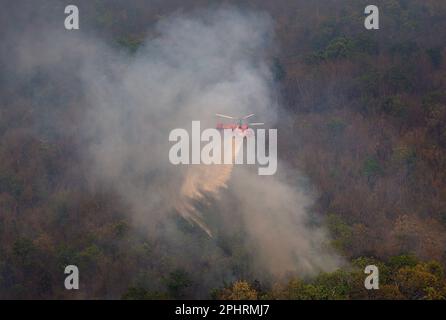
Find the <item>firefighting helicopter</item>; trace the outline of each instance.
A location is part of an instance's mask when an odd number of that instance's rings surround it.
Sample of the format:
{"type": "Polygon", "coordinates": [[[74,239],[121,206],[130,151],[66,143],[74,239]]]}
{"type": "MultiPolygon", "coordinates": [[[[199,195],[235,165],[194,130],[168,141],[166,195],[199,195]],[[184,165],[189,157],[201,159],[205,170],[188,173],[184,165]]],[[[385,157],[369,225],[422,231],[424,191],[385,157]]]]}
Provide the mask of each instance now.
{"type": "Polygon", "coordinates": [[[238,122],[236,123],[228,124],[218,123],[217,125],[217,129],[225,129],[240,130],[243,132],[247,130],[251,126],[260,126],[265,124],[263,123],[247,123],[246,119],[250,118],[256,114],[250,114],[239,118],[226,115],[217,113],[216,116],[223,118],[235,120],[238,122]]]}

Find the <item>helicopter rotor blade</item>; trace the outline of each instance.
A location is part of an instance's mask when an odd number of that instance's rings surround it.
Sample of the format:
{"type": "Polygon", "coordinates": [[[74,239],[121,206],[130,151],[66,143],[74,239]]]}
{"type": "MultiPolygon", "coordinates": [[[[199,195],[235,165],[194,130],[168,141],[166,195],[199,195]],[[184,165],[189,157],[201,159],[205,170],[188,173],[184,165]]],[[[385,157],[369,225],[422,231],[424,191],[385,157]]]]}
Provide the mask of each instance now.
{"type": "Polygon", "coordinates": [[[232,119],[236,119],[233,117],[222,114],[218,114],[217,112],[216,116],[224,118],[232,119]]]}
{"type": "Polygon", "coordinates": [[[255,115],[256,114],[250,114],[246,116],[241,119],[247,119],[255,115]]]}

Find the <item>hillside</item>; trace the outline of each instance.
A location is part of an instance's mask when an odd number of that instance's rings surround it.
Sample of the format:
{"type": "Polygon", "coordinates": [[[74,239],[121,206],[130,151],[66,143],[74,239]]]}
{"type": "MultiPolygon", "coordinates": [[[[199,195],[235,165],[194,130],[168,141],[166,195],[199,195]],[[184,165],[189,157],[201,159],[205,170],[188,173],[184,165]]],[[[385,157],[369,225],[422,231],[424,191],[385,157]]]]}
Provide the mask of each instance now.
{"type": "MultiPolygon", "coordinates": [[[[314,276],[293,272],[283,277],[274,277],[259,261],[243,222],[243,206],[229,190],[220,197],[228,201],[223,205],[213,198],[199,204],[216,236],[211,240],[200,228],[179,216],[169,215],[158,224],[143,225],[122,192],[118,179],[104,184],[94,176],[101,166],[94,167],[85,147],[93,139],[85,133],[86,121],[90,120],[90,96],[101,90],[71,71],[83,63],[79,57],[95,57],[96,43],[75,50],[34,44],[32,38],[50,40],[45,34],[46,30],[59,27],[63,5],[56,1],[42,1],[43,5],[20,1],[1,13],[0,28],[6,32],[0,52],[0,298],[72,299],[74,295],[63,288],[63,267],[71,263],[80,267],[82,278],[87,279],[76,298],[171,299],[184,298],[263,299],[445,299],[446,295],[446,106],[446,3],[442,0],[375,0],[381,12],[381,30],[368,31],[363,26],[365,1],[256,0],[252,1],[224,1],[232,10],[268,15],[274,32],[273,39],[265,51],[266,63],[272,72],[279,111],[273,127],[278,128],[279,158],[308,184],[313,198],[308,209],[310,222],[327,230],[327,247],[344,261],[336,270],[318,270],[314,276]],[[369,293],[363,286],[363,267],[369,264],[379,265],[382,291],[369,293]],[[34,52],[20,50],[32,43],[34,52]],[[225,218],[217,214],[218,210],[230,212],[225,218]]],[[[206,1],[111,1],[77,1],[82,15],[82,33],[104,42],[114,55],[90,61],[91,65],[99,65],[115,58],[127,62],[138,58],[147,43],[156,43],[148,49],[156,53],[161,24],[171,16],[193,14],[201,9],[218,10],[206,1]]],[[[154,169],[149,173],[136,172],[138,185],[124,185],[123,190],[137,189],[151,179],[158,181],[165,171],[154,169]]],[[[159,119],[148,119],[148,123],[158,123],[171,115],[160,110],[159,119]]],[[[143,198],[156,189],[169,188],[168,184],[149,188],[143,198]]],[[[75,37],[67,39],[75,46],[81,41],[75,37]]],[[[156,88],[170,92],[168,83],[156,88]]],[[[131,83],[129,91],[138,89],[138,83],[131,83]]],[[[252,51],[258,50],[253,39],[252,51]]]]}

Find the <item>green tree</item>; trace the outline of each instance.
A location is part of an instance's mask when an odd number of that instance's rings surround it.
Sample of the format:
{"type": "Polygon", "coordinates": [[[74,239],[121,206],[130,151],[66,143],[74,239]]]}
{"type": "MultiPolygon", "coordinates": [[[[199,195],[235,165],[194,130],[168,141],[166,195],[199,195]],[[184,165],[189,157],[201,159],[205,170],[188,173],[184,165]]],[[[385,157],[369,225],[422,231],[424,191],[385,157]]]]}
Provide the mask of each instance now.
{"type": "Polygon", "coordinates": [[[169,295],[175,299],[180,299],[180,298],[184,297],[185,290],[192,285],[192,281],[190,278],[189,274],[185,271],[181,269],[177,269],[169,274],[169,276],[166,281],[166,283],[169,293],[169,295]]]}

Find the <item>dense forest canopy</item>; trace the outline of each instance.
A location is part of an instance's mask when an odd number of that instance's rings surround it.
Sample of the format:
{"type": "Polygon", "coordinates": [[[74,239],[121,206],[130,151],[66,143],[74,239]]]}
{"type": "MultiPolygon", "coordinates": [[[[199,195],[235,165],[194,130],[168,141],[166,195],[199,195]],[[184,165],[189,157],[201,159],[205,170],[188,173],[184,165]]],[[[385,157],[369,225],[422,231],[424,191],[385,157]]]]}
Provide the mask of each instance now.
{"type": "MultiPolygon", "coordinates": [[[[90,158],[85,156],[84,146],[90,142],[84,132],[90,105],[81,75],[70,71],[79,64],[77,55],[94,56],[95,44],[67,55],[68,49],[49,50],[45,41],[23,56],[20,48],[28,46],[46,30],[63,28],[63,1],[12,1],[0,14],[0,26],[3,36],[0,56],[0,298],[61,298],[68,299],[91,298],[153,299],[200,298],[239,299],[444,299],[446,295],[446,106],[446,2],[442,0],[374,0],[380,11],[380,30],[364,29],[364,9],[369,1],[347,0],[283,0],[223,1],[218,5],[208,0],[154,1],[137,0],[75,1],[80,11],[81,33],[104,42],[121,62],[138,59],[148,43],[156,43],[164,22],[172,17],[203,14],[202,9],[214,11],[220,8],[267,17],[273,31],[264,58],[273,77],[275,100],[280,107],[273,127],[279,128],[279,157],[291,172],[296,172],[313,199],[305,208],[312,223],[326,230],[326,246],[338,257],[336,267],[310,274],[294,272],[278,278],[259,262],[240,215],[223,216],[209,213],[206,223],[213,227],[216,235],[211,239],[196,226],[180,216],[170,215],[154,231],[141,223],[114,183],[102,184],[92,177],[90,158]],[[82,279],[87,279],[76,293],[65,290],[63,268],[70,264],[78,265],[82,279]],[[364,290],[364,266],[374,264],[380,268],[381,290],[364,290]],[[36,66],[28,54],[43,57],[36,66]]],[[[244,207],[229,202],[232,196],[230,190],[222,195],[228,211],[236,212],[244,207]]],[[[202,204],[202,210],[223,209],[211,197],[202,204]]],[[[247,48],[255,51],[262,35],[247,48]]],[[[66,35],[75,46],[79,39],[66,35]]]]}

